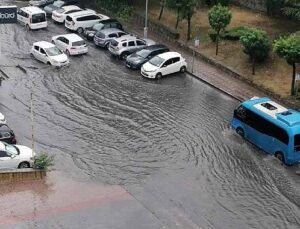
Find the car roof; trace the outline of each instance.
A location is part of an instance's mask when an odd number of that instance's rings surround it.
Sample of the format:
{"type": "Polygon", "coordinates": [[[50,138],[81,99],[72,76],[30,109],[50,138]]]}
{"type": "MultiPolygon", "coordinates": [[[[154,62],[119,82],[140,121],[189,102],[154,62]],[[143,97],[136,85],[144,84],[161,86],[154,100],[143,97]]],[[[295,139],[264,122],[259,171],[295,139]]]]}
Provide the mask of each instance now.
{"type": "Polygon", "coordinates": [[[41,48],[48,48],[55,47],[55,45],[49,42],[45,41],[38,41],[40,42],[36,42],[32,45],[43,47],[41,48]]]}
{"type": "Polygon", "coordinates": [[[181,57],[181,54],[176,52],[173,52],[169,51],[171,52],[166,52],[158,55],[160,58],[167,59],[175,57],[181,57]]]}
{"type": "Polygon", "coordinates": [[[66,34],[55,36],[58,37],[62,36],[73,42],[80,41],[84,40],[78,35],[74,33],[69,33],[71,34],[66,34]]]}
{"type": "Polygon", "coordinates": [[[75,5],[66,5],[68,6],[63,6],[62,9],[67,10],[65,11],[77,9],[81,9],[81,8],[75,5]]]}
{"type": "Polygon", "coordinates": [[[0,127],[0,132],[5,131],[13,132],[12,131],[6,124],[1,124],[0,127]]]}
{"type": "Polygon", "coordinates": [[[145,49],[151,51],[162,49],[168,49],[168,47],[162,44],[153,44],[155,45],[151,45],[144,48],[145,49]]]}
{"type": "Polygon", "coordinates": [[[23,7],[20,9],[27,12],[28,13],[32,13],[30,14],[37,13],[44,13],[46,12],[41,9],[35,6],[29,6],[27,7],[23,7]]]}
{"type": "Polygon", "coordinates": [[[113,39],[116,40],[117,42],[121,42],[126,41],[139,39],[139,38],[133,35],[129,34],[127,35],[125,35],[121,37],[113,39]]]}
{"type": "Polygon", "coordinates": [[[82,10],[84,11],[75,12],[68,15],[68,16],[76,18],[76,17],[85,16],[92,15],[96,15],[96,13],[88,10],[82,10]]]}
{"type": "Polygon", "coordinates": [[[106,35],[109,34],[117,32],[122,32],[127,33],[119,29],[115,28],[108,28],[106,29],[101,30],[98,32],[102,32],[101,33],[106,35]]]}

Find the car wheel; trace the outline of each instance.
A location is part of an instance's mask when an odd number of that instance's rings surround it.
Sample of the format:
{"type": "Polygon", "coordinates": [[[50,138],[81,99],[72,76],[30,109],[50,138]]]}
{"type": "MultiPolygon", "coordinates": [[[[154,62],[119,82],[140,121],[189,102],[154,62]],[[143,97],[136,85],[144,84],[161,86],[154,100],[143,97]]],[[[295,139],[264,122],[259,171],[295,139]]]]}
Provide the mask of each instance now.
{"type": "Polygon", "coordinates": [[[284,156],[282,152],[276,152],[274,155],[278,160],[284,164],[285,164],[285,160],[284,156]]]}
{"type": "Polygon", "coordinates": [[[31,30],[30,26],[27,24],[26,23],[26,28],[29,32],[31,30]]]}
{"type": "Polygon", "coordinates": [[[128,54],[128,52],[124,52],[120,55],[120,59],[123,60],[127,58],[128,54]]]}
{"type": "Polygon", "coordinates": [[[239,126],[236,130],[236,132],[239,136],[240,135],[243,139],[245,135],[244,133],[244,130],[240,127],[239,126]]]}
{"type": "Polygon", "coordinates": [[[162,74],[161,73],[157,73],[155,79],[161,79],[162,78],[162,74]]]}
{"type": "Polygon", "coordinates": [[[66,50],[66,53],[69,57],[70,55],[70,54],[69,50],[66,50]]]}
{"type": "Polygon", "coordinates": [[[109,43],[108,41],[105,45],[105,48],[108,49],[109,47],[109,43]]]}
{"type": "Polygon", "coordinates": [[[182,66],[180,69],[181,74],[182,73],[186,72],[186,66],[182,66]]]}
{"type": "Polygon", "coordinates": [[[81,34],[83,33],[83,28],[79,27],[77,30],[78,33],[81,34]]]}
{"type": "Polygon", "coordinates": [[[22,169],[23,168],[30,168],[30,166],[28,162],[21,162],[18,167],[18,168],[22,169]]]}

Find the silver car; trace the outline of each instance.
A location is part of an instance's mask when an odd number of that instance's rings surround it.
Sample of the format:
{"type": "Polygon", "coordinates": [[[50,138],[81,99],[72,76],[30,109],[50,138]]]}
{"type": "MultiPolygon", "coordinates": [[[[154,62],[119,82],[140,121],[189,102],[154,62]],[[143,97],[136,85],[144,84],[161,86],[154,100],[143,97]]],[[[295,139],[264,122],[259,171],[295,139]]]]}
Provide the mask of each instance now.
{"type": "Polygon", "coordinates": [[[109,45],[112,39],[121,37],[125,35],[127,35],[127,33],[119,29],[115,28],[107,28],[109,29],[104,29],[97,32],[94,37],[94,42],[96,46],[104,47],[108,48],[109,45]]]}
{"type": "Polygon", "coordinates": [[[108,49],[112,55],[119,57],[119,59],[126,59],[127,56],[132,53],[138,50],[145,48],[145,47],[150,45],[154,45],[156,43],[152,40],[148,39],[141,39],[135,36],[131,35],[126,35],[121,37],[113,39],[111,41],[108,49]]]}

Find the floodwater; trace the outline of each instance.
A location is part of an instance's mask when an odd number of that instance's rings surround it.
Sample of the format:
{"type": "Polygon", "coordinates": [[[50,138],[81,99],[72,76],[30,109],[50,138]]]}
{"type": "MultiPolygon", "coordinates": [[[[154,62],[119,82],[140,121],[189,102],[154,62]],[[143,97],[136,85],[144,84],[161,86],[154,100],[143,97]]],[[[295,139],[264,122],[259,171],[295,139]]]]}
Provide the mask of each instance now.
{"type": "Polygon", "coordinates": [[[238,102],[184,74],[175,75],[156,81],[143,79],[138,72],[126,69],[123,63],[111,57],[107,51],[95,48],[90,42],[89,54],[81,57],[72,57],[70,67],[57,70],[30,58],[29,51],[33,42],[43,40],[50,41],[52,36],[67,33],[63,27],[49,22],[49,29],[31,32],[19,25],[0,25],[0,38],[2,54],[27,70],[27,74],[18,73],[14,74],[14,68],[5,68],[10,73],[10,78],[4,82],[0,90],[0,109],[6,116],[9,124],[14,131],[20,144],[31,145],[30,96],[33,92],[35,147],[36,151],[46,151],[56,156],[56,169],[64,172],[72,177],[101,181],[107,184],[121,184],[134,195],[137,189],[155,196],[162,208],[178,208],[195,227],[210,228],[300,228],[300,178],[295,173],[297,167],[282,167],[273,157],[267,156],[256,148],[238,137],[230,128],[232,113],[238,102]]]}

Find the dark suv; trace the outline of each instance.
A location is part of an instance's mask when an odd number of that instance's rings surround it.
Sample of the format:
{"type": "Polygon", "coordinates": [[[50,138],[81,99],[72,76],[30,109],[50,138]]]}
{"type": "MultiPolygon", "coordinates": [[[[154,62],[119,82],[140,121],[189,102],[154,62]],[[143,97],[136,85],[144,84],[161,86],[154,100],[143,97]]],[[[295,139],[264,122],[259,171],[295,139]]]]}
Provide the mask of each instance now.
{"type": "Polygon", "coordinates": [[[0,124],[0,141],[7,142],[5,143],[11,144],[15,144],[17,143],[14,132],[5,124],[0,124]]]}
{"type": "Polygon", "coordinates": [[[105,19],[107,20],[103,20],[95,24],[91,27],[85,28],[84,35],[88,40],[93,40],[96,33],[101,30],[110,28],[114,28],[118,29],[123,30],[123,27],[121,23],[115,19],[105,19]]]}
{"type": "Polygon", "coordinates": [[[140,69],[142,65],[152,58],[153,57],[162,53],[170,51],[169,50],[169,48],[164,45],[158,44],[154,44],[156,45],[152,45],[138,51],[130,55],[126,58],[126,65],[128,68],[135,69],[140,69]]]}

